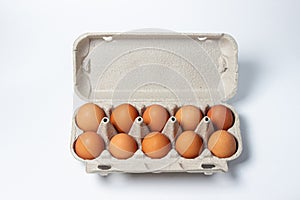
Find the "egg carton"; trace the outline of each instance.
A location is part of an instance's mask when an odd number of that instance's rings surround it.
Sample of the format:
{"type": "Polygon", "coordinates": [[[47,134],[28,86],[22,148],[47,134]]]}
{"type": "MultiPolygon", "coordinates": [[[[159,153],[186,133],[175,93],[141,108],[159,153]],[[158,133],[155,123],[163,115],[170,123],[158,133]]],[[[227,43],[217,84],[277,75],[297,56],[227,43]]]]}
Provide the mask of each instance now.
{"type": "Polygon", "coordinates": [[[72,130],[70,147],[72,153],[75,158],[85,163],[87,172],[91,173],[95,172],[104,175],[115,172],[138,173],[182,172],[212,174],[219,171],[228,172],[227,162],[236,158],[242,153],[242,140],[240,132],[240,124],[238,115],[232,106],[224,102],[233,97],[237,89],[238,66],[237,61],[237,45],[234,39],[228,34],[189,34],[165,32],[129,32],[127,33],[91,33],[80,36],[74,43],[74,113],[72,121],[72,130]],[[235,136],[237,143],[237,151],[229,158],[219,158],[213,155],[207,148],[207,139],[214,130],[211,120],[206,116],[202,119],[195,130],[203,139],[204,148],[200,155],[193,159],[187,159],[182,157],[175,151],[174,144],[177,136],[182,132],[181,128],[174,115],[179,108],[184,105],[194,105],[199,107],[205,114],[209,106],[223,104],[232,110],[234,117],[234,124],[228,131],[235,136]],[[92,160],[84,160],[77,156],[74,150],[74,142],[83,131],[78,128],[75,121],[77,110],[85,102],[93,102],[102,108],[107,116],[102,119],[97,132],[104,140],[106,148],[98,157],[92,160]],[[110,138],[117,133],[109,119],[113,108],[122,103],[129,103],[136,107],[140,116],[136,118],[128,134],[135,138],[139,148],[132,157],[123,160],[115,158],[109,153],[108,146],[110,138]],[[141,149],[141,140],[150,132],[148,128],[143,122],[142,114],[146,107],[153,104],[159,104],[165,107],[170,113],[170,117],[162,131],[170,140],[173,148],[166,156],[160,159],[153,159],[146,156],[141,149]]]}

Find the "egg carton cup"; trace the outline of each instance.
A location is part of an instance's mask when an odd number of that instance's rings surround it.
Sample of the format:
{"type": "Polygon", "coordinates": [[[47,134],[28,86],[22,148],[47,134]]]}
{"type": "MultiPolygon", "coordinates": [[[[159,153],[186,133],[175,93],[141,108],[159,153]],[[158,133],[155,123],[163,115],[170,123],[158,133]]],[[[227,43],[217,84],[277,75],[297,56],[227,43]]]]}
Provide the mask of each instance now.
{"type": "Polygon", "coordinates": [[[227,161],[236,159],[242,153],[242,140],[240,132],[240,123],[238,115],[232,106],[224,102],[236,94],[238,73],[237,56],[237,45],[233,38],[226,34],[183,34],[167,32],[131,32],[129,33],[91,33],[83,35],[76,40],[74,46],[74,115],[72,121],[72,130],[70,146],[73,156],[85,164],[87,173],[97,173],[104,175],[115,172],[138,173],[184,172],[193,173],[202,173],[209,175],[220,171],[224,172],[228,171],[227,161]],[[193,159],[187,159],[180,156],[175,149],[175,141],[182,131],[181,127],[174,116],[177,110],[184,105],[193,105],[201,109],[205,114],[208,108],[217,104],[222,104],[231,109],[234,115],[234,125],[228,130],[237,140],[237,151],[229,158],[219,158],[215,156],[208,150],[207,145],[208,138],[214,131],[212,123],[207,116],[203,117],[194,131],[202,137],[204,147],[200,155],[193,159]],[[105,143],[105,150],[96,158],[92,160],[84,160],[77,156],[74,150],[74,142],[83,131],[77,127],[75,117],[80,106],[88,102],[93,102],[102,108],[107,116],[102,119],[97,132],[103,139],[105,143]],[[117,132],[109,119],[113,108],[122,103],[131,103],[138,111],[140,116],[136,118],[128,134],[135,138],[138,145],[138,149],[133,156],[127,159],[116,159],[110,153],[108,147],[110,140],[117,132]],[[172,149],[165,157],[158,159],[147,157],[142,151],[141,144],[142,140],[150,131],[143,121],[142,114],[148,105],[159,104],[165,107],[170,112],[170,117],[162,131],[171,141],[172,149]]]}

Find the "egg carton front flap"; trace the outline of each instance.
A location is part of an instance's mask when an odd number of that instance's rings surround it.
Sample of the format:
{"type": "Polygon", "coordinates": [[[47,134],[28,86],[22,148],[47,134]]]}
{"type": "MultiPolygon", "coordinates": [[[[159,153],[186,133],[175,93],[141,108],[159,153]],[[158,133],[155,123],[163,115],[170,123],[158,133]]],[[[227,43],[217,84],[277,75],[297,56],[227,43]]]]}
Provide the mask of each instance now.
{"type": "Polygon", "coordinates": [[[74,48],[74,88],[77,95],[82,99],[86,101],[103,102],[109,102],[113,104],[117,102],[170,102],[178,104],[187,103],[199,104],[204,103],[210,104],[221,101],[225,101],[230,98],[236,93],[238,72],[237,55],[237,45],[234,39],[227,34],[202,34],[156,33],[93,33],[83,35],[75,41],[74,48]]]}

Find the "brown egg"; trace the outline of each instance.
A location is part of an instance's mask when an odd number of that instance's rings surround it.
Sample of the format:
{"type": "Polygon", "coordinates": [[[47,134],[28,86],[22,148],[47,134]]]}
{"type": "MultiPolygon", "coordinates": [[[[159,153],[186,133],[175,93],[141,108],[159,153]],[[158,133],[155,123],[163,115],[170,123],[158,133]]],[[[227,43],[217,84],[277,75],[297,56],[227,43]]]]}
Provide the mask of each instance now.
{"type": "Polygon", "coordinates": [[[231,110],[225,106],[221,105],[218,105],[211,107],[208,111],[207,115],[210,119],[217,130],[226,130],[230,128],[233,124],[234,120],[233,114],[231,110]]]}
{"type": "Polygon", "coordinates": [[[183,129],[184,131],[188,130],[192,131],[195,130],[197,126],[203,117],[203,115],[200,109],[194,106],[190,105],[187,105],[182,107],[176,112],[175,116],[177,120],[183,129]]]}
{"type": "Polygon", "coordinates": [[[138,147],[136,142],[134,138],[127,134],[123,133],[119,133],[112,138],[109,145],[109,150],[112,155],[116,158],[121,159],[126,159],[131,157],[136,151],[138,147]]]}
{"type": "Polygon", "coordinates": [[[105,114],[104,112],[101,108],[96,105],[92,103],[87,103],[80,107],[77,113],[76,118],[76,123],[79,128],[84,131],[92,131],[96,132],[101,121],[104,116],[105,118],[105,114]]]}
{"type": "Polygon", "coordinates": [[[103,150],[104,150],[105,146],[103,139],[102,140],[101,136],[94,132],[90,131],[89,131],[81,134],[76,140],[74,146],[75,152],[80,158],[90,160],[95,158],[99,156],[103,150]]]}
{"type": "Polygon", "coordinates": [[[134,121],[139,114],[138,115],[138,111],[131,105],[129,104],[123,104],[118,106],[114,109],[113,110],[110,119],[111,122],[119,132],[121,132],[128,133],[134,121]]]}
{"type": "Polygon", "coordinates": [[[203,142],[201,137],[196,133],[192,131],[184,131],[177,139],[175,145],[175,147],[177,151],[182,157],[187,158],[194,158],[200,155],[201,152],[203,148],[203,142]]]}
{"type": "Polygon", "coordinates": [[[169,118],[169,114],[168,112],[163,106],[155,104],[155,105],[148,106],[143,114],[143,119],[145,124],[149,127],[151,131],[157,131],[161,132],[169,118]]]}
{"type": "Polygon", "coordinates": [[[237,143],[235,137],[230,133],[224,130],[218,130],[211,135],[208,141],[208,148],[213,154],[214,155],[220,158],[226,158],[231,156],[236,152],[237,148],[237,143]]]}
{"type": "Polygon", "coordinates": [[[168,153],[171,149],[171,145],[170,141],[167,136],[159,132],[153,132],[145,136],[142,142],[142,150],[148,157],[156,159],[157,158],[161,158],[167,155],[168,153]]]}

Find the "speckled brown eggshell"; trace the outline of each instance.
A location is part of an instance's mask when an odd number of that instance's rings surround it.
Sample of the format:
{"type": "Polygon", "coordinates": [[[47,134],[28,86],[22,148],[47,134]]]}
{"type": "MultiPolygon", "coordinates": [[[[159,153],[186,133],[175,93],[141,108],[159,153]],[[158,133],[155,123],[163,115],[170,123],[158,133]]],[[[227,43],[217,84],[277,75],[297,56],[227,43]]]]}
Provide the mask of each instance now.
{"type": "Polygon", "coordinates": [[[134,122],[134,121],[139,114],[135,107],[129,104],[122,104],[113,109],[113,110],[111,114],[110,119],[111,122],[117,130],[119,132],[124,133],[128,133],[134,122]]]}
{"type": "Polygon", "coordinates": [[[234,117],[232,112],[230,109],[223,105],[217,105],[213,106],[208,110],[207,115],[210,119],[214,126],[216,130],[228,130],[233,125],[234,121],[234,117]]]}
{"type": "Polygon", "coordinates": [[[75,118],[77,126],[82,130],[85,131],[92,131],[96,132],[101,121],[104,116],[105,118],[105,114],[104,112],[100,107],[95,104],[91,103],[87,103],[87,104],[82,105],[78,110],[75,118]]]}
{"type": "Polygon", "coordinates": [[[196,157],[199,156],[203,148],[203,143],[202,139],[198,134],[193,131],[186,131],[182,133],[181,133],[177,139],[175,145],[176,150],[182,157],[191,159],[196,157]]]}
{"type": "Polygon", "coordinates": [[[170,116],[168,112],[163,106],[155,104],[147,107],[143,114],[143,119],[145,124],[148,125],[149,129],[152,131],[157,131],[161,132],[164,127],[170,116]]]}
{"type": "Polygon", "coordinates": [[[195,106],[191,105],[185,105],[187,106],[183,106],[176,112],[175,116],[177,120],[181,126],[184,131],[190,130],[188,131],[194,131],[200,122],[203,117],[203,115],[200,109],[195,106]]]}
{"type": "Polygon", "coordinates": [[[127,159],[133,156],[136,151],[138,147],[136,142],[134,138],[131,136],[127,134],[123,133],[118,133],[120,134],[116,134],[111,140],[109,144],[109,150],[112,155],[113,156],[118,159],[127,159]]]}
{"type": "Polygon", "coordinates": [[[212,153],[214,155],[220,158],[227,158],[232,156],[237,150],[237,142],[234,136],[230,133],[224,130],[219,130],[215,132],[209,137],[208,144],[208,148],[212,153]]]}
{"type": "Polygon", "coordinates": [[[96,133],[91,131],[88,131],[83,133],[75,140],[74,147],[75,153],[81,158],[87,160],[91,160],[97,158],[105,148],[105,144],[101,136],[96,133]]]}
{"type": "Polygon", "coordinates": [[[153,132],[151,133],[150,133],[143,139],[142,144],[142,150],[148,157],[156,159],[162,158],[168,154],[168,153],[171,149],[171,145],[170,141],[167,136],[159,132],[153,132]]]}

